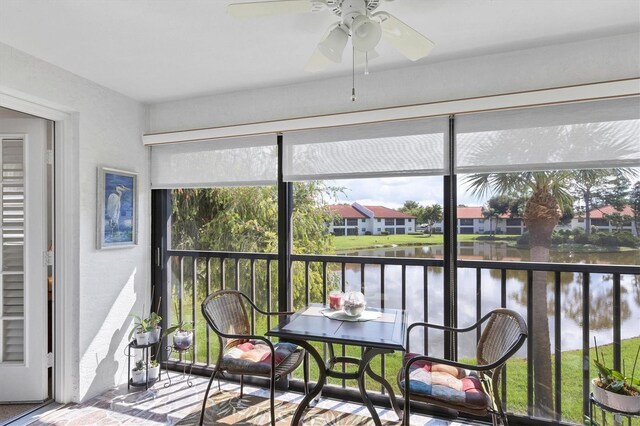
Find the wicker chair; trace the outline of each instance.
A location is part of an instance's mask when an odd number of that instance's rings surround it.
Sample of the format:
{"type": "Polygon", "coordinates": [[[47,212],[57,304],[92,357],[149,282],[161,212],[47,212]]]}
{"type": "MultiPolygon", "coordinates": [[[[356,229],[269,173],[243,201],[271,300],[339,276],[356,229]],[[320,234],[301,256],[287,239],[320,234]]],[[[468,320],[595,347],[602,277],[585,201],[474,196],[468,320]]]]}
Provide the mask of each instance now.
{"type": "MultiPolygon", "coordinates": [[[[209,392],[214,378],[220,373],[225,373],[240,375],[240,398],[243,394],[243,381],[244,375],[267,377],[270,379],[270,406],[271,424],[275,426],[275,412],[274,403],[275,381],[292,372],[304,361],[304,384],[305,394],[308,390],[308,369],[306,363],[305,351],[292,344],[284,343],[273,343],[264,336],[252,334],[250,317],[256,312],[266,315],[292,314],[292,312],[266,312],[261,310],[243,293],[233,290],[221,290],[206,297],[201,306],[203,315],[209,325],[218,336],[219,344],[219,353],[215,368],[212,374],[205,393],[199,424],[202,425],[209,392]]],[[[217,384],[220,390],[219,379],[217,384]]]]}
{"type": "Polygon", "coordinates": [[[407,330],[407,346],[410,333],[415,327],[430,328],[460,333],[479,329],[486,322],[477,346],[477,365],[473,365],[411,353],[408,345],[403,367],[397,375],[398,385],[404,396],[404,425],[409,425],[411,400],[427,403],[480,416],[491,414],[493,424],[507,424],[507,418],[502,406],[499,390],[500,373],[505,363],[523,344],[527,337],[527,327],[524,320],[517,312],[506,309],[496,309],[485,316],[472,326],[458,329],[420,322],[411,324],[407,330]],[[475,371],[476,375],[468,375],[465,370],[475,371]]]}

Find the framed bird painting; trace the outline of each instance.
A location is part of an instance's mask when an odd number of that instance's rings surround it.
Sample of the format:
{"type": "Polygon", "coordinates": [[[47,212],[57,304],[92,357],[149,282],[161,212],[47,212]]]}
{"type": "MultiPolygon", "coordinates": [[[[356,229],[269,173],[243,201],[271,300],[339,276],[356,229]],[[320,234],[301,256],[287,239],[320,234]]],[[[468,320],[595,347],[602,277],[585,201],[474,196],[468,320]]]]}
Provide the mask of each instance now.
{"type": "Polygon", "coordinates": [[[137,192],[137,173],[103,167],[98,167],[97,207],[97,248],[102,249],[135,246],[137,242],[137,221],[138,217],[137,192]]]}

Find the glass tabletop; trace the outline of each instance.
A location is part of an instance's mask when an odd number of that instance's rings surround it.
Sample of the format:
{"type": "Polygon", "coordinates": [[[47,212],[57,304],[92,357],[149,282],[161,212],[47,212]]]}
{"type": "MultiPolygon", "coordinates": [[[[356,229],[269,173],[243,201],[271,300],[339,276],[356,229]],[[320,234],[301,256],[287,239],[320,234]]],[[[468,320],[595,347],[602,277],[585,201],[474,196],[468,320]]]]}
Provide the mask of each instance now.
{"type": "Polygon", "coordinates": [[[404,351],[405,347],[406,325],[406,311],[395,309],[386,309],[366,308],[382,313],[378,318],[367,321],[342,321],[329,318],[321,313],[323,309],[327,309],[328,305],[316,304],[311,304],[294,314],[287,317],[265,335],[284,339],[318,341],[323,342],[404,351]]]}

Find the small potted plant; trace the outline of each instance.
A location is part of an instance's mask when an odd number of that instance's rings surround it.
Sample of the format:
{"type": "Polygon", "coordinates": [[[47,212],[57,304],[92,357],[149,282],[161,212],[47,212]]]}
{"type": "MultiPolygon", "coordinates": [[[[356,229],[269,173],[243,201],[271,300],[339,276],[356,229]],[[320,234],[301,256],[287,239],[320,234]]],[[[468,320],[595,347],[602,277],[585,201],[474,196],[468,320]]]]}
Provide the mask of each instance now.
{"type": "Polygon", "coordinates": [[[166,335],[173,333],[173,345],[175,349],[180,350],[184,350],[191,346],[193,341],[193,335],[192,331],[191,331],[193,327],[191,322],[180,321],[180,322],[166,330],[166,335]]]}
{"type": "Polygon", "coordinates": [[[605,366],[604,354],[598,354],[598,348],[596,342],[596,357],[594,363],[598,370],[598,377],[592,380],[593,396],[596,401],[606,406],[622,412],[631,413],[640,413],[640,378],[635,377],[636,371],[640,376],[640,369],[636,370],[637,365],[640,352],[640,344],[638,347],[630,376],[627,377],[623,361],[623,372],[605,366]]]}
{"type": "Polygon", "coordinates": [[[160,340],[161,336],[161,332],[162,328],[161,328],[160,324],[162,317],[155,312],[151,312],[151,313],[147,321],[150,333],[148,344],[156,343],[160,340]]]}
{"type": "Polygon", "coordinates": [[[134,314],[135,324],[129,335],[129,342],[135,334],[136,344],[139,346],[149,345],[149,341],[151,332],[151,327],[149,321],[149,319],[140,317],[134,314]]]}
{"type": "Polygon", "coordinates": [[[160,366],[160,365],[157,360],[154,359],[150,361],[148,373],[150,382],[155,380],[159,378],[160,366]]]}
{"type": "Polygon", "coordinates": [[[138,384],[142,384],[147,381],[146,368],[146,364],[142,359],[136,362],[135,366],[132,370],[132,379],[133,383],[138,384]]]}

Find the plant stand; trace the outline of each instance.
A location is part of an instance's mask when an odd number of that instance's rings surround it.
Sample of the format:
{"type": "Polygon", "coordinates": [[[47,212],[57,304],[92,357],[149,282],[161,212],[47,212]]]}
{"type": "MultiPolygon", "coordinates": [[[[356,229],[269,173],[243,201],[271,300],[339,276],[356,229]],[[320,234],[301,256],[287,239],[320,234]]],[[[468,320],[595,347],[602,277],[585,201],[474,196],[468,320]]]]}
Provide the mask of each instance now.
{"type": "Polygon", "coordinates": [[[634,413],[624,412],[614,409],[603,404],[595,400],[592,392],[589,397],[590,401],[589,414],[589,418],[592,423],[596,423],[598,419],[594,418],[594,414],[595,416],[594,407],[600,408],[601,414],[601,423],[597,423],[601,426],[606,426],[606,420],[605,413],[607,412],[613,415],[613,424],[616,426],[623,425],[623,418],[626,418],[629,426],[631,426],[633,418],[640,418],[640,412],[634,413]]]}
{"type": "Polygon", "coordinates": [[[158,378],[149,380],[149,349],[156,346],[160,344],[160,341],[152,343],[145,345],[137,345],[136,341],[134,340],[129,343],[127,347],[128,371],[128,390],[130,390],[131,386],[136,387],[145,387],[145,390],[147,390],[152,386],[159,380],[160,380],[161,372],[159,373],[158,378]],[[136,356],[131,354],[132,349],[137,350],[137,349],[142,350],[142,354],[145,361],[146,374],[146,378],[145,382],[141,383],[134,382],[131,376],[131,358],[136,356]]]}
{"type": "MultiPolygon", "coordinates": [[[[169,374],[168,364],[168,360],[170,359],[173,352],[177,352],[182,359],[182,354],[188,353],[190,354],[191,362],[189,368],[189,372],[187,376],[186,381],[188,387],[192,387],[194,385],[191,381],[192,370],[195,359],[193,348],[193,346],[188,346],[187,348],[181,349],[171,345],[166,347],[167,352],[167,356],[165,359],[165,366],[166,374],[168,382],[164,384],[164,388],[171,386],[172,384],[171,378],[169,374]]],[[[183,367],[181,378],[184,379],[186,372],[186,363],[183,367]]]]}

